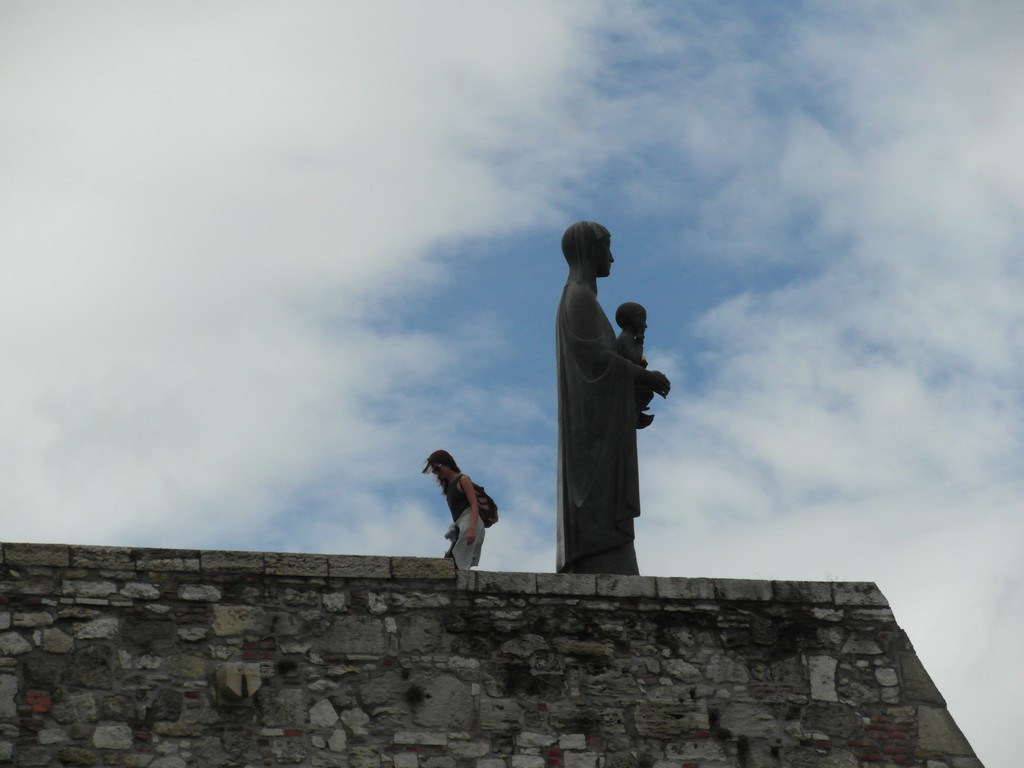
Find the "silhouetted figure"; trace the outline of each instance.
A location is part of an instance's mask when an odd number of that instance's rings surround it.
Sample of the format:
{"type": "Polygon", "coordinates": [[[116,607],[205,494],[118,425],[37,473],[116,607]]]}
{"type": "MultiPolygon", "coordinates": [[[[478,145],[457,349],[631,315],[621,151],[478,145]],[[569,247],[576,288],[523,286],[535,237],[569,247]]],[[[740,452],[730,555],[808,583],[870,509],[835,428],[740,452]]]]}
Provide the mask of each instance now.
{"type": "Polygon", "coordinates": [[[443,450],[436,450],[426,460],[423,473],[429,472],[434,475],[449,506],[453,522],[444,536],[451,542],[445,557],[453,558],[458,569],[468,569],[478,564],[485,535],[485,525],[480,516],[478,499],[471,479],[461,471],[451,454],[443,450]]]}
{"type": "Polygon", "coordinates": [[[669,393],[670,383],[663,373],[646,369],[619,354],[614,331],[597,300],[597,278],[609,275],[613,261],[608,230],[595,222],[579,222],[568,227],[562,239],[562,249],[570,270],[558,309],[556,324],[557,383],[559,416],[558,447],[558,517],[557,568],[558,572],[639,574],[634,547],[634,520],[640,513],[636,441],[637,410],[635,384],[642,384],[663,397],[669,393]]]}
{"type": "MultiPolygon", "coordinates": [[[[644,342],[647,325],[647,312],[643,306],[634,302],[625,302],[617,308],[615,318],[617,324],[622,330],[617,339],[617,347],[620,354],[632,362],[646,369],[648,365],[644,352],[644,342]]],[[[643,429],[652,423],[654,415],[646,412],[653,397],[654,393],[652,388],[638,382],[634,386],[637,409],[637,429],[643,429]]]]}

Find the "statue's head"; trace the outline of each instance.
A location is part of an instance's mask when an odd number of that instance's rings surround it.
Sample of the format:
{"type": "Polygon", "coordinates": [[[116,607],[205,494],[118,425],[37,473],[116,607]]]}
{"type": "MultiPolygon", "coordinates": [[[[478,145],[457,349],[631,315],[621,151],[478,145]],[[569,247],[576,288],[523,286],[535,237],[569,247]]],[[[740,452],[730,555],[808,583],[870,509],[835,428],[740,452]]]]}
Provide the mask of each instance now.
{"type": "Polygon", "coordinates": [[[568,227],[562,238],[562,250],[571,272],[575,271],[585,275],[602,277],[608,275],[613,258],[610,249],[611,233],[602,225],[596,222],[580,221],[568,227]]]}
{"type": "Polygon", "coordinates": [[[615,319],[617,324],[621,329],[639,333],[646,329],[647,312],[644,306],[638,303],[632,302],[625,302],[618,307],[615,314],[615,319]]]}

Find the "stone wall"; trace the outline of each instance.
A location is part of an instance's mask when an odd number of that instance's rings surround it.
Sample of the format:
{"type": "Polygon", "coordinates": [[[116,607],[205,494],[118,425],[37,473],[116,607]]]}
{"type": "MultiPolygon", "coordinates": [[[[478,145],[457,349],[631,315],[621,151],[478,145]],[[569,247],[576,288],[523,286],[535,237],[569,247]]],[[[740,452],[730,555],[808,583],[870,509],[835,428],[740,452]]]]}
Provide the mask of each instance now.
{"type": "Polygon", "coordinates": [[[880,768],[897,765],[924,768],[981,768],[879,591],[869,583],[820,583],[478,572],[454,573],[450,560],[7,544],[0,546],[0,766],[100,765],[155,768],[300,765],[363,768],[880,768]],[[217,686],[221,669],[250,675],[241,695],[217,686]]]}

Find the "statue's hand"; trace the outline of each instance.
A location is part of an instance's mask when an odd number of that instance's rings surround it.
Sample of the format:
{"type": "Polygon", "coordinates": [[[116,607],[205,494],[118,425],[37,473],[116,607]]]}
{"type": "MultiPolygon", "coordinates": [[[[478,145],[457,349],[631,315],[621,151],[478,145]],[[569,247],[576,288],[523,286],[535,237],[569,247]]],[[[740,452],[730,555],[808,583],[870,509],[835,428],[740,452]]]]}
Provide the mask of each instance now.
{"type": "Polygon", "coordinates": [[[671,385],[669,379],[664,374],[659,371],[648,371],[652,378],[651,389],[657,394],[665,398],[671,389],[671,385]]]}
{"type": "Polygon", "coordinates": [[[664,398],[668,395],[671,385],[667,377],[659,371],[655,371],[637,366],[635,374],[635,381],[640,384],[647,387],[664,398]]]}

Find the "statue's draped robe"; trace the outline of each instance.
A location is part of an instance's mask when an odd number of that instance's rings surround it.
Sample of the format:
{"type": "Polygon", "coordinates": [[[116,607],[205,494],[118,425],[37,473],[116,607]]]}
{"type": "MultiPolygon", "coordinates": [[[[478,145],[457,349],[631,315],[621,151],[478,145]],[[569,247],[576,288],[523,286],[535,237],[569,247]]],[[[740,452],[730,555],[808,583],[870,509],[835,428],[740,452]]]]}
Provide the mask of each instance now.
{"type": "Polygon", "coordinates": [[[618,354],[616,334],[598,302],[592,280],[574,279],[586,265],[575,264],[570,256],[570,274],[557,312],[556,335],[559,422],[558,443],[558,533],[557,566],[558,572],[637,574],[633,521],[640,513],[636,437],[637,416],[634,392],[635,365],[618,354]]]}

